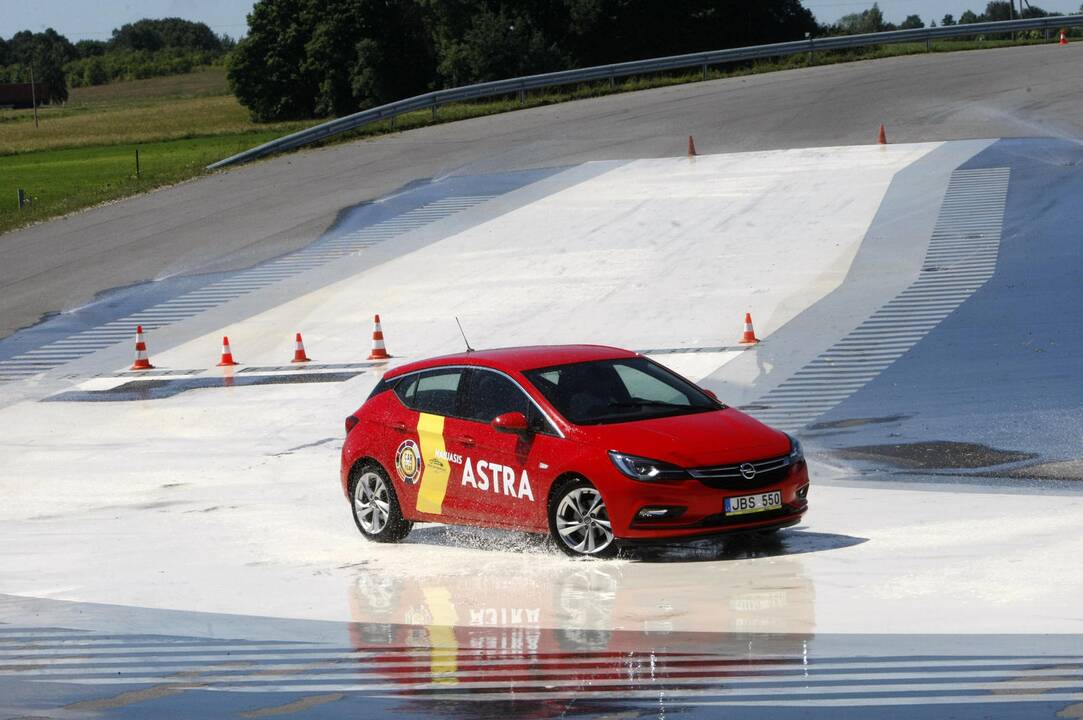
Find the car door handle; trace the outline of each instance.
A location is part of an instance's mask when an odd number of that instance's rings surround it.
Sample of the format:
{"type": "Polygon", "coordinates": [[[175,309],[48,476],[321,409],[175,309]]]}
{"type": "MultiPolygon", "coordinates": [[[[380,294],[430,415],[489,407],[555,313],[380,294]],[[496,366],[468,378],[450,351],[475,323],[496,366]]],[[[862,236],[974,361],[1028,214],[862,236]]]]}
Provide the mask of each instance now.
{"type": "Polygon", "coordinates": [[[473,437],[464,435],[456,438],[457,441],[464,446],[471,447],[475,446],[475,441],[473,437]]]}
{"type": "Polygon", "coordinates": [[[406,432],[407,428],[406,424],[401,422],[394,422],[390,423],[390,427],[394,430],[400,432],[406,432]]]}

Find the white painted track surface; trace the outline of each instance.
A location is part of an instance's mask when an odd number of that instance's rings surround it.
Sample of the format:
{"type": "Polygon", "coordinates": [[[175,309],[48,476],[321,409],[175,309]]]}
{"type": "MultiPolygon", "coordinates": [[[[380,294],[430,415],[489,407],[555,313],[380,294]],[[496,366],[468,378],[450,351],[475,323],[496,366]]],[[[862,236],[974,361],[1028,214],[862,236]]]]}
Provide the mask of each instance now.
{"type": "MultiPolygon", "coordinates": [[[[127,381],[115,378],[21,383],[25,399],[1,409],[0,592],[49,599],[286,618],[432,624],[508,624],[519,609],[538,627],[584,630],[822,633],[1083,633],[1077,601],[1083,586],[1075,565],[1082,552],[1083,501],[1075,495],[935,487],[875,488],[841,482],[849,472],[814,462],[811,515],[774,548],[712,546],[662,552],[662,562],[575,563],[514,535],[421,527],[400,547],[362,542],[353,526],[336,480],[342,419],[359,405],[378,376],[371,369],[344,383],[203,388],[160,399],[124,402],[38,402],[62,390],[100,391],[127,381]]],[[[452,315],[460,314],[476,346],[583,341],[666,349],[733,346],[745,309],[752,309],[764,346],[755,350],[656,355],[693,379],[725,376],[726,367],[769,350],[780,329],[838,289],[850,270],[894,178],[947,147],[926,144],[763,152],[576,167],[471,209],[478,223],[445,220],[403,236],[403,253],[322,288],[220,326],[212,313],[205,332],[170,348],[168,328],[149,338],[152,361],[161,368],[196,368],[213,378],[221,334],[228,331],[235,356],[248,367],[283,365],[292,354],[292,332],[303,329],[309,354],[324,364],[363,361],[373,312],[381,312],[389,349],[399,361],[460,349],[452,315]]],[[[127,352],[107,350],[79,361],[81,374],[108,373],[125,367],[127,352]]],[[[848,330],[824,324],[822,342],[830,344],[848,330]]],[[[914,242],[892,258],[920,257],[924,242],[914,242]]]]}

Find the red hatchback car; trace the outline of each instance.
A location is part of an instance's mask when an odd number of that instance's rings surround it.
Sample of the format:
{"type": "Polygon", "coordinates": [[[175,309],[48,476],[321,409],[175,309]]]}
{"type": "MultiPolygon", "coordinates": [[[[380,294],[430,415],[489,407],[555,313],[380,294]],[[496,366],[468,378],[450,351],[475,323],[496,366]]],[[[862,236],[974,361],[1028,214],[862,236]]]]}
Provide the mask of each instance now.
{"type": "Polygon", "coordinates": [[[395,542],[405,537],[415,522],[467,524],[550,534],[560,549],[571,555],[610,556],[624,543],[738,532],[769,532],[797,523],[807,509],[808,473],[799,442],[718,401],[714,396],[653,361],[632,351],[600,346],[541,346],[469,352],[411,363],[388,371],[359,410],[347,418],[340,479],[360,533],[377,542],[395,542]]]}

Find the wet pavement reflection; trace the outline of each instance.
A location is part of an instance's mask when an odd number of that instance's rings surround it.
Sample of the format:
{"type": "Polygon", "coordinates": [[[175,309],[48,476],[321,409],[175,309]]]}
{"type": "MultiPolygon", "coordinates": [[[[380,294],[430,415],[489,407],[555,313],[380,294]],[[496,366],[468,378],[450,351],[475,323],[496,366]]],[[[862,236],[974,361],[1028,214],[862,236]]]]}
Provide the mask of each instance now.
{"type": "Polygon", "coordinates": [[[624,718],[705,717],[1076,717],[1083,706],[1083,644],[1078,636],[954,636],[826,635],[741,631],[750,619],[791,603],[797,613],[812,613],[811,589],[801,582],[769,592],[718,596],[719,632],[680,632],[643,622],[640,629],[605,629],[600,622],[629,603],[653,601],[644,588],[625,596],[618,569],[598,563],[583,563],[521,589],[495,585],[479,587],[471,577],[400,583],[359,575],[348,599],[359,620],[345,623],[222,616],[0,597],[0,717],[379,717],[528,718],[595,717],[624,718]],[[10,623],[14,615],[36,616],[39,622],[10,623]],[[158,623],[161,633],[143,631],[158,623]]]}

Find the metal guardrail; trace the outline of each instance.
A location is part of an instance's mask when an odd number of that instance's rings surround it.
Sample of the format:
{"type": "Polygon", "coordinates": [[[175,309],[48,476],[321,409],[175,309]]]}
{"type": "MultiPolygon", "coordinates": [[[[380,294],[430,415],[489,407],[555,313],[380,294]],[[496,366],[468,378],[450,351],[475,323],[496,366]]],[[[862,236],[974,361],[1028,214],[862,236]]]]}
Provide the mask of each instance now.
{"type": "Polygon", "coordinates": [[[1010,33],[1031,30],[1053,31],[1063,28],[1083,25],[1083,14],[895,31],[845,36],[838,36],[679,55],[540,74],[440,90],[397,101],[332,120],[276,139],[211,164],[207,169],[216,169],[302,146],[379,121],[430,107],[434,114],[439,106],[454,102],[494,96],[518,94],[522,103],[527,91],[550,87],[608,79],[612,85],[617,78],[668,70],[702,67],[704,76],[711,65],[807,53],[814,57],[815,52],[897,43],[926,41],[927,45],[937,39],[1010,33]]]}

